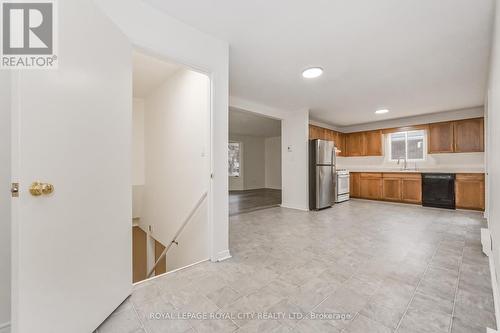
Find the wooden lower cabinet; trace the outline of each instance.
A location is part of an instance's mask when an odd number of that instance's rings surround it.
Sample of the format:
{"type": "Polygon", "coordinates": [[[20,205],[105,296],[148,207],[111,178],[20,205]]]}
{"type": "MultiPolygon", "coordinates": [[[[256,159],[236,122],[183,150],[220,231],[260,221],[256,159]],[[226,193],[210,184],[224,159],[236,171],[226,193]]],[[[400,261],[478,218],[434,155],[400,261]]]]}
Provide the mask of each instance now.
{"type": "MultiPolygon", "coordinates": [[[[420,173],[367,173],[350,173],[350,195],[354,198],[358,198],[376,200],[380,200],[416,204],[421,204],[422,200],[422,181],[420,173]]],[[[480,173],[473,174],[456,174],[455,186],[456,208],[484,211],[485,207],[485,175],[480,173]]]]}
{"type": "Polygon", "coordinates": [[[401,201],[407,203],[422,204],[422,183],[421,176],[419,173],[417,176],[405,178],[402,179],[401,192],[401,201]]]}
{"type": "Polygon", "coordinates": [[[402,181],[400,177],[385,177],[384,175],[383,180],[383,193],[382,198],[383,200],[394,201],[401,201],[402,197],[401,194],[401,185],[402,181]]]}
{"type": "Polygon", "coordinates": [[[455,183],[456,207],[461,209],[484,210],[485,208],[485,178],[484,174],[458,174],[457,173],[455,183]]]}
{"type": "Polygon", "coordinates": [[[361,173],[360,178],[360,194],[361,198],[380,200],[382,197],[382,174],[378,173],[361,173]]]}
{"type": "Polygon", "coordinates": [[[376,200],[381,200],[406,203],[420,204],[422,201],[421,174],[417,173],[351,173],[351,196],[355,198],[360,198],[376,200]]]}
{"type": "Polygon", "coordinates": [[[351,173],[350,176],[350,197],[356,198],[360,198],[361,197],[360,188],[360,173],[351,173]]]}

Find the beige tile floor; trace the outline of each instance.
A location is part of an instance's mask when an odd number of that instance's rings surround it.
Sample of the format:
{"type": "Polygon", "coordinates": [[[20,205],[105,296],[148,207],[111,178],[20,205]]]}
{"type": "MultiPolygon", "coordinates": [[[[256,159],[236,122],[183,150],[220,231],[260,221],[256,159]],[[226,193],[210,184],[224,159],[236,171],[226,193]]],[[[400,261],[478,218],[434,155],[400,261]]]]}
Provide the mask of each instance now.
{"type": "Polygon", "coordinates": [[[486,225],[481,213],[443,210],[415,206],[356,200],[352,200],[327,210],[316,212],[303,212],[279,208],[274,208],[233,216],[230,221],[230,248],[233,258],[220,263],[204,263],[151,281],[137,287],[132,296],[98,329],[98,333],[161,332],[354,332],[370,333],[381,332],[424,332],[484,333],[486,326],[495,327],[493,301],[487,257],[482,254],[480,244],[480,228],[486,225]],[[151,319],[151,314],[158,316],[178,313],[217,313],[222,319],[207,320],[187,319],[151,319]],[[285,314],[276,319],[237,316],[243,313],[268,313],[285,314]]]}

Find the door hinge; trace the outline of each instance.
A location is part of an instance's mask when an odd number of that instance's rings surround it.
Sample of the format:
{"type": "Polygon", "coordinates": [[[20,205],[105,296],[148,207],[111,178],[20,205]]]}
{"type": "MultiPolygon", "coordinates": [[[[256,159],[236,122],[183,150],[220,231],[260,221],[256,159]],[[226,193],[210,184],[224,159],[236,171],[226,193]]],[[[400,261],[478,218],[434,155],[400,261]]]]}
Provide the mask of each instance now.
{"type": "Polygon", "coordinates": [[[11,186],[11,196],[14,197],[19,197],[19,183],[12,183],[11,186]]]}

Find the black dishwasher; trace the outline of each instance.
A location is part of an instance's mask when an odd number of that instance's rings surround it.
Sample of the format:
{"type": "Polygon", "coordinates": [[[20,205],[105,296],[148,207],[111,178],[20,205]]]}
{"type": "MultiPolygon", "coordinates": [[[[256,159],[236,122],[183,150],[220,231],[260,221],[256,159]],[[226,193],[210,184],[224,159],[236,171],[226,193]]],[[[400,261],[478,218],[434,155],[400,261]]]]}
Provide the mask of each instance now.
{"type": "Polygon", "coordinates": [[[439,173],[422,173],[422,204],[423,206],[440,208],[455,209],[455,174],[439,173]]]}

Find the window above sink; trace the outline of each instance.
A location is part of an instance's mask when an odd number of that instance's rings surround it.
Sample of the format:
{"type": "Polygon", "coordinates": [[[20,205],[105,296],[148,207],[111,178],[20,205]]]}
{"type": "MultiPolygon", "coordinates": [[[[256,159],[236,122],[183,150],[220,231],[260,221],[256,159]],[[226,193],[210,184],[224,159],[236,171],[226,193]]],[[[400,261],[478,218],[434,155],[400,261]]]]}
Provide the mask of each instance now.
{"type": "Polygon", "coordinates": [[[411,131],[392,133],[388,134],[389,146],[388,144],[390,160],[393,161],[403,160],[410,161],[424,161],[426,157],[425,140],[425,130],[414,130],[416,131],[411,131]]]}

